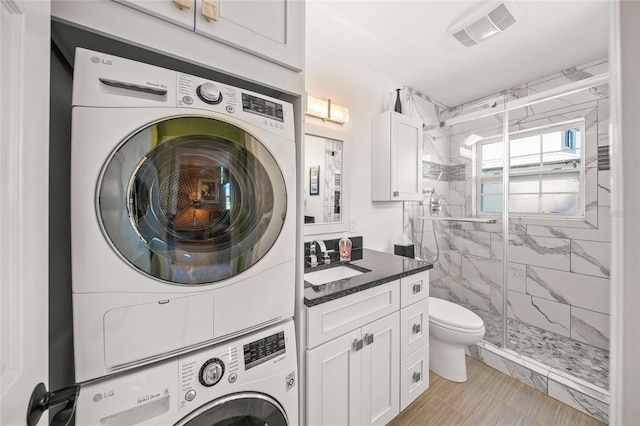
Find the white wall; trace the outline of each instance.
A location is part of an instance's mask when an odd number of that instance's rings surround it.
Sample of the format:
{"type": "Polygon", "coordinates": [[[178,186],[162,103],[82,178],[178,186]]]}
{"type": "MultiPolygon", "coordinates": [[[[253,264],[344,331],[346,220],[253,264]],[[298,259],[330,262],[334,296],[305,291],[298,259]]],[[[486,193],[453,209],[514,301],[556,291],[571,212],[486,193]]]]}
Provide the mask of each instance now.
{"type": "MultiPolygon", "coordinates": [[[[336,58],[335,52],[329,51],[322,46],[312,43],[306,43],[306,69],[305,86],[307,93],[315,97],[332,100],[349,108],[350,120],[344,126],[306,116],[305,120],[310,123],[332,128],[349,133],[351,137],[351,143],[345,145],[345,166],[349,168],[350,202],[350,216],[357,220],[357,229],[350,235],[363,235],[364,247],[393,253],[393,245],[402,241],[402,202],[371,202],[371,117],[392,108],[396,88],[402,87],[401,83],[392,81],[384,76],[355,63],[336,58]]],[[[340,234],[328,234],[321,237],[325,239],[340,237],[340,234]]],[[[305,242],[316,238],[305,237],[305,242]]]]}

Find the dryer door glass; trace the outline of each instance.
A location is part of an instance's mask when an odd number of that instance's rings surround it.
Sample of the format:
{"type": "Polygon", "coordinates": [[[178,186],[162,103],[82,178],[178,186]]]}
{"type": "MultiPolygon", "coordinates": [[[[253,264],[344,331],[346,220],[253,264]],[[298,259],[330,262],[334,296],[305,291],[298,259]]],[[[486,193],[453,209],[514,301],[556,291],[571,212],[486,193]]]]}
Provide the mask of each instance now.
{"type": "Polygon", "coordinates": [[[268,252],[275,242],[284,224],[287,204],[285,181],[276,160],[260,141],[245,131],[229,123],[209,118],[181,117],[156,123],[133,134],[116,149],[106,163],[98,185],[97,209],[106,237],[123,259],[140,271],[157,279],[176,284],[206,284],[229,278],[249,268],[268,252]]]}
{"type": "Polygon", "coordinates": [[[204,405],[180,421],[175,425],[194,426],[284,426],[288,425],[286,416],[282,408],[274,399],[262,394],[240,393],[223,398],[204,405]]]}

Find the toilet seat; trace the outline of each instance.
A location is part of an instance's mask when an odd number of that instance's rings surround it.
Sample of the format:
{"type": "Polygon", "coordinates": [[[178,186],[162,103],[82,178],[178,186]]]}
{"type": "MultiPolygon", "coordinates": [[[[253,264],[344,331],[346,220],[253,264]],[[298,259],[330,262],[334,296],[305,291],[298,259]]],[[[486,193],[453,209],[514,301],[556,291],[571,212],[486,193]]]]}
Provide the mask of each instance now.
{"type": "Polygon", "coordinates": [[[484,322],[477,314],[463,307],[445,300],[433,297],[429,297],[429,322],[441,327],[465,333],[473,333],[484,329],[484,322]]]}

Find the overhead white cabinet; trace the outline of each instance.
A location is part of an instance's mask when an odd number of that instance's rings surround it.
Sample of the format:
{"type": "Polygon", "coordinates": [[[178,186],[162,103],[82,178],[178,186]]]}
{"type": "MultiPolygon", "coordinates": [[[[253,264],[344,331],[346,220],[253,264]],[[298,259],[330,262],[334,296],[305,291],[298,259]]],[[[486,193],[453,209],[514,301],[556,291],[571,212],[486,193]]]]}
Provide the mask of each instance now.
{"type": "Polygon", "coordinates": [[[294,69],[301,70],[303,65],[304,21],[304,9],[303,2],[296,0],[195,0],[196,4],[195,27],[196,32],[203,35],[235,46],[294,69]]]}
{"type": "Polygon", "coordinates": [[[422,199],[422,125],[421,121],[393,111],[389,111],[372,118],[372,201],[416,201],[422,199]]]}
{"type": "Polygon", "coordinates": [[[425,271],[314,306],[307,308],[307,348],[306,360],[307,382],[306,405],[307,425],[383,425],[389,422],[404,408],[428,388],[429,361],[428,328],[428,294],[429,272],[425,271]]]}
{"type": "Polygon", "coordinates": [[[189,29],[193,31],[195,28],[195,0],[161,0],[157,1],[141,0],[113,0],[119,3],[129,6],[169,22],[189,29]]]}
{"type": "MultiPolygon", "coordinates": [[[[195,32],[295,70],[299,71],[303,69],[304,35],[304,3],[298,0],[159,0],[155,1],[143,0],[113,0],[115,1],[195,32]]],[[[201,55],[209,55],[209,51],[203,51],[201,55]]]]}

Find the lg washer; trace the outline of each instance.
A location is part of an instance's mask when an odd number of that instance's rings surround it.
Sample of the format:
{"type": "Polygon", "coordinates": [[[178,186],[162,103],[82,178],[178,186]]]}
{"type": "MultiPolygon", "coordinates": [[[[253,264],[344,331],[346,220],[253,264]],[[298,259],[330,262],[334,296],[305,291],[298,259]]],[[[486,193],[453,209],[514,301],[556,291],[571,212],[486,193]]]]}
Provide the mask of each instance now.
{"type": "Polygon", "coordinates": [[[291,104],[256,93],[190,75],[80,48],[76,50],[73,84],[71,190],[73,319],[76,381],[82,382],[168,357],[263,327],[293,316],[294,305],[295,211],[296,200],[294,115],[291,104]]]}
{"type": "Polygon", "coordinates": [[[289,320],[283,323],[244,337],[121,373],[82,385],[77,399],[75,418],[78,425],[165,425],[206,426],[255,425],[284,426],[298,424],[298,395],[295,338],[293,322],[289,320]]]}

